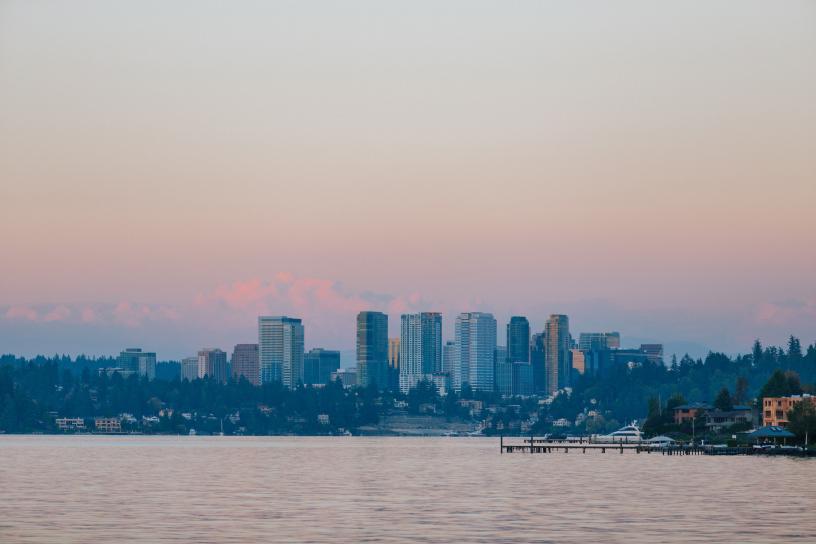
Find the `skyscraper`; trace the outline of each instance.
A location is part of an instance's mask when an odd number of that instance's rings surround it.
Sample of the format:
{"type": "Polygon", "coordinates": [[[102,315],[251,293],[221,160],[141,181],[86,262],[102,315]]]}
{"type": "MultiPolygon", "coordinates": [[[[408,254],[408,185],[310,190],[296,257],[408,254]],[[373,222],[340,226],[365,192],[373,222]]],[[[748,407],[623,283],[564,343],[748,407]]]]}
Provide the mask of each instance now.
{"type": "Polygon", "coordinates": [[[512,373],[513,379],[513,384],[512,389],[513,395],[528,396],[533,395],[534,393],[533,367],[530,363],[520,362],[513,362],[512,365],[513,369],[512,373]]]}
{"type": "Polygon", "coordinates": [[[508,349],[504,346],[496,346],[494,353],[494,384],[496,392],[505,395],[512,395],[512,364],[508,358],[508,349]]]}
{"type": "Polygon", "coordinates": [[[394,338],[388,338],[388,364],[389,368],[397,370],[399,369],[399,362],[400,340],[398,336],[394,338]]]}
{"type": "Polygon", "coordinates": [[[138,348],[128,348],[120,353],[117,363],[120,368],[127,372],[133,372],[140,376],[144,376],[151,380],[155,379],[156,360],[156,356],[155,352],[145,352],[138,348]]]}
{"type": "Polygon", "coordinates": [[[571,360],[571,338],[569,332],[569,321],[567,315],[552,314],[546,322],[545,363],[548,394],[554,394],[559,389],[570,385],[571,360]]]}
{"type": "Polygon", "coordinates": [[[580,349],[571,349],[572,366],[578,373],[583,375],[587,371],[586,356],[586,352],[580,349]]]}
{"type": "Polygon", "coordinates": [[[506,327],[507,356],[510,362],[530,362],[530,327],[527,318],[522,316],[512,316],[506,327]]]}
{"type": "Polygon", "coordinates": [[[388,387],[392,390],[397,390],[399,387],[399,371],[400,361],[399,357],[400,347],[400,340],[398,336],[393,338],[389,338],[388,355],[388,387]]]}
{"type": "Polygon", "coordinates": [[[304,355],[304,383],[314,385],[324,385],[330,381],[332,372],[336,372],[340,366],[340,351],[328,350],[320,348],[314,348],[304,355]]]}
{"type": "Polygon", "coordinates": [[[402,314],[401,319],[400,356],[400,369],[399,382],[401,392],[406,393],[424,379],[431,380],[434,372],[442,371],[442,319],[441,314],[434,312],[423,312],[418,314],[402,314]]]}
{"type": "Polygon", "coordinates": [[[231,360],[231,375],[237,382],[242,376],[250,383],[254,385],[260,385],[259,348],[258,344],[237,344],[234,348],[231,360]]]}
{"type": "Polygon", "coordinates": [[[618,349],[620,346],[620,332],[610,332],[602,333],[596,332],[592,333],[580,333],[579,338],[578,348],[585,352],[592,351],[599,351],[611,349],[618,349]]]}
{"type": "Polygon", "coordinates": [[[448,373],[452,380],[454,375],[456,366],[456,345],[455,341],[447,341],[443,347],[443,363],[442,368],[443,372],[448,373]]]}
{"type": "Polygon", "coordinates": [[[181,362],[180,377],[181,380],[187,379],[188,381],[192,381],[198,378],[198,356],[194,357],[189,357],[183,358],[181,362]]]}
{"type": "Polygon", "coordinates": [[[261,383],[279,381],[288,388],[293,389],[303,380],[304,330],[301,319],[284,316],[259,316],[258,320],[259,348],[259,359],[261,379],[261,383]]]}
{"type": "Polygon", "coordinates": [[[496,392],[504,396],[509,396],[513,394],[513,364],[505,360],[497,361],[495,368],[495,374],[494,376],[496,392]]]}
{"type": "Polygon", "coordinates": [[[504,363],[509,361],[508,350],[505,346],[498,346],[498,344],[494,350],[494,364],[504,363]]]}
{"type": "Polygon", "coordinates": [[[357,316],[357,340],[356,344],[357,360],[358,384],[364,387],[373,385],[380,389],[387,387],[388,350],[388,317],[384,313],[372,311],[362,311],[357,316]]]}
{"type": "Polygon", "coordinates": [[[533,375],[533,385],[535,393],[547,393],[546,376],[546,353],[545,349],[546,339],[546,332],[542,332],[533,335],[531,339],[530,355],[533,375]]]}
{"type": "Polygon", "coordinates": [[[494,391],[494,362],[496,343],[496,321],[492,314],[479,312],[468,312],[460,314],[457,318],[455,326],[456,346],[456,367],[453,378],[453,388],[459,392],[464,384],[468,383],[473,390],[486,391],[494,391]]]}
{"type": "Polygon", "coordinates": [[[227,381],[227,353],[217,348],[204,348],[198,352],[198,378],[208,377],[222,383],[227,381]]]}

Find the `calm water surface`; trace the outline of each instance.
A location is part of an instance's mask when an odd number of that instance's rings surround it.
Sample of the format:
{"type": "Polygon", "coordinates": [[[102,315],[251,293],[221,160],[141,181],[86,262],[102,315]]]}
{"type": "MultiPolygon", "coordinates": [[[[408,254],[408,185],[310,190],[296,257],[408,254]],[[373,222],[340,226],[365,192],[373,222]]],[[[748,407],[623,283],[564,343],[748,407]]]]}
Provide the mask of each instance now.
{"type": "Polygon", "coordinates": [[[497,439],[141,437],[85,437],[0,436],[0,543],[58,542],[406,542],[816,542],[816,460],[771,458],[600,454],[500,455],[497,439]]]}

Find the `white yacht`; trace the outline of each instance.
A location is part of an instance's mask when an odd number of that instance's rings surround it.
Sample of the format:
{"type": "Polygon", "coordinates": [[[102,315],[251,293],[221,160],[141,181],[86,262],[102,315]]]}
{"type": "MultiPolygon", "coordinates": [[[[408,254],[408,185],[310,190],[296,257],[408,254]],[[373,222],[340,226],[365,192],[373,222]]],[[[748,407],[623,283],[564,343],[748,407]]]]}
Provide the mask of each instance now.
{"type": "Polygon", "coordinates": [[[595,435],[591,438],[593,442],[604,443],[636,443],[644,441],[641,431],[635,422],[633,422],[629,425],[625,426],[618,430],[606,435],[595,435]]]}

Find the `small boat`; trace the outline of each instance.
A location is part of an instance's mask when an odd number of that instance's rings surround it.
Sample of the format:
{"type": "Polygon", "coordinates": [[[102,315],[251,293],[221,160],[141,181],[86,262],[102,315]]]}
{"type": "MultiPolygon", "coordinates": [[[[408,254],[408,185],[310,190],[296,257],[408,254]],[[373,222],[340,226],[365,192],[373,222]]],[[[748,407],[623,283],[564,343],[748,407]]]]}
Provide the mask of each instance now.
{"type": "Polygon", "coordinates": [[[649,439],[645,441],[650,448],[655,449],[665,448],[676,445],[677,441],[665,435],[660,435],[649,439]]]}

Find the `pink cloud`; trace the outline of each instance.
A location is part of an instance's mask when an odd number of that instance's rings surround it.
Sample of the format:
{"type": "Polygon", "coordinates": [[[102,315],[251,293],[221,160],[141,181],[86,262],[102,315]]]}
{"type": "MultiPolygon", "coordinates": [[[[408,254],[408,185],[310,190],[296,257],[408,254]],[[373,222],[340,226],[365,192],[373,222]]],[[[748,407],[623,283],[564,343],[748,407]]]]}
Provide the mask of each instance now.
{"type": "Polygon", "coordinates": [[[356,313],[370,307],[370,303],[356,296],[343,294],[338,288],[336,283],[330,280],[310,278],[294,279],[289,285],[287,296],[294,309],[305,312],[315,309],[325,309],[340,313],[356,313]]]}
{"type": "Polygon", "coordinates": [[[25,306],[15,306],[8,309],[5,314],[5,319],[21,319],[31,321],[35,321],[38,319],[38,315],[37,311],[29,307],[25,306]]]}
{"type": "Polygon", "coordinates": [[[91,323],[97,320],[97,313],[92,307],[86,307],[82,309],[80,316],[82,323],[91,323]]]}
{"type": "Polygon", "coordinates": [[[760,324],[770,324],[780,326],[787,326],[805,322],[816,321],[816,299],[809,299],[801,301],[793,301],[778,303],[764,303],[759,305],[756,309],[754,315],[755,321],[760,324]]]}
{"type": "Polygon", "coordinates": [[[392,314],[398,314],[409,313],[419,311],[425,308],[420,308],[423,302],[421,295],[415,292],[408,295],[398,296],[391,300],[388,306],[388,312],[392,314]]]}
{"type": "Polygon", "coordinates": [[[263,283],[258,277],[244,281],[236,281],[230,285],[217,287],[213,294],[208,297],[197,296],[197,303],[204,304],[209,300],[218,300],[223,302],[228,306],[232,308],[248,308],[269,297],[274,297],[278,295],[278,290],[275,284],[271,282],[263,283]]]}
{"type": "Polygon", "coordinates": [[[228,326],[247,331],[253,330],[258,315],[286,315],[303,318],[308,336],[333,345],[345,345],[354,334],[354,319],[357,313],[364,310],[377,310],[392,313],[403,311],[416,311],[424,301],[419,292],[396,298],[389,295],[350,292],[339,283],[330,279],[310,277],[299,277],[287,272],[281,272],[267,281],[256,278],[241,280],[219,286],[207,293],[200,293],[194,300],[198,318],[208,326],[228,326]]]}
{"type": "Polygon", "coordinates": [[[51,310],[44,316],[43,320],[46,322],[61,321],[65,321],[69,319],[72,315],[71,309],[63,305],[59,305],[51,310]]]}
{"type": "Polygon", "coordinates": [[[112,313],[114,322],[127,327],[140,327],[146,320],[155,321],[172,321],[180,319],[181,315],[177,309],[167,306],[152,307],[145,304],[134,304],[127,301],[122,301],[115,306],[112,313]]]}
{"type": "Polygon", "coordinates": [[[358,296],[344,293],[337,283],[331,280],[315,278],[298,278],[290,273],[278,273],[272,280],[267,282],[254,278],[216,287],[211,293],[198,295],[195,300],[196,305],[205,307],[214,304],[220,304],[234,310],[244,311],[255,314],[260,313],[281,313],[292,312],[306,314],[313,312],[355,313],[372,306],[369,302],[358,296]]]}

